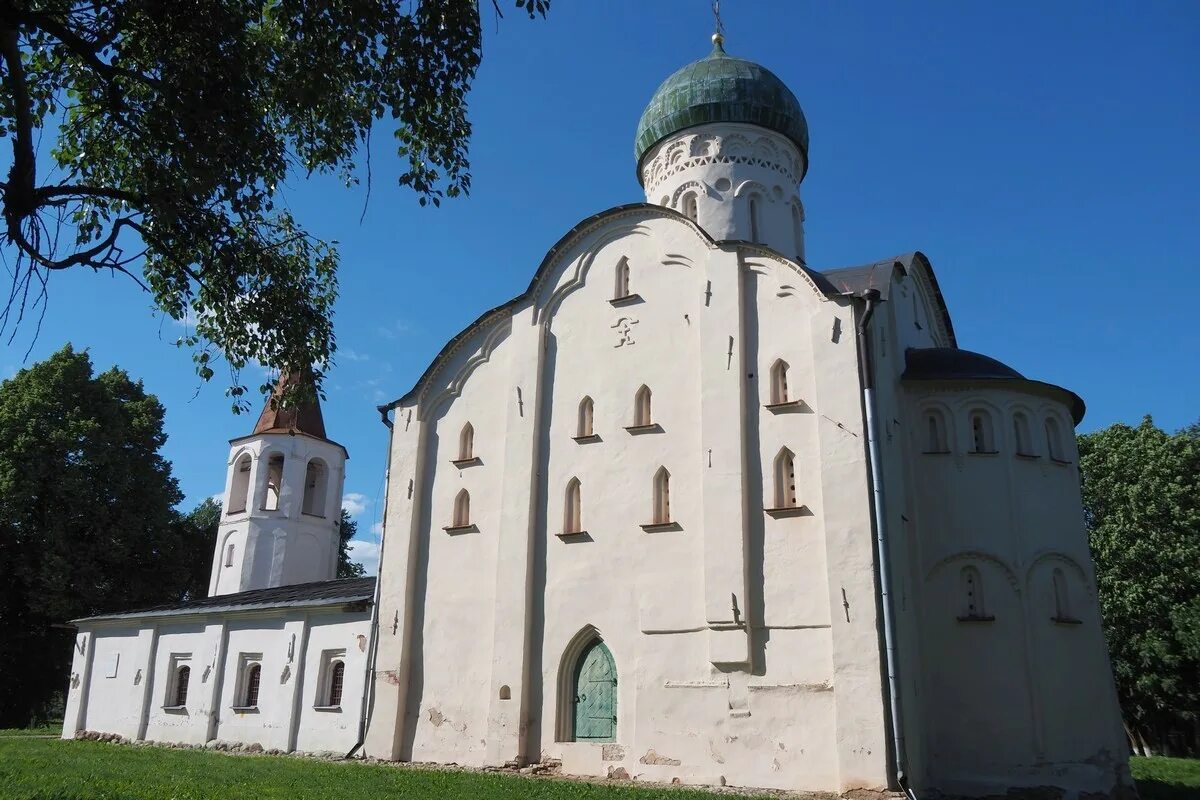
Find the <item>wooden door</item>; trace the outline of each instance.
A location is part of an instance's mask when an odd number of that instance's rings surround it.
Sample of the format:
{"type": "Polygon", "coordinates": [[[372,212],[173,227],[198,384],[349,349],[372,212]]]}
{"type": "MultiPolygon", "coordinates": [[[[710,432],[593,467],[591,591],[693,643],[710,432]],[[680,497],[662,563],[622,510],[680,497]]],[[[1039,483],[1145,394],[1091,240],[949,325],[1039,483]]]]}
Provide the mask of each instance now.
{"type": "Polygon", "coordinates": [[[575,675],[574,712],[574,740],[579,741],[614,742],[616,721],[617,701],[616,695],[617,675],[614,661],[608,648],[601,641],[595,641],[584,650],[579,659],[575,675]]]}

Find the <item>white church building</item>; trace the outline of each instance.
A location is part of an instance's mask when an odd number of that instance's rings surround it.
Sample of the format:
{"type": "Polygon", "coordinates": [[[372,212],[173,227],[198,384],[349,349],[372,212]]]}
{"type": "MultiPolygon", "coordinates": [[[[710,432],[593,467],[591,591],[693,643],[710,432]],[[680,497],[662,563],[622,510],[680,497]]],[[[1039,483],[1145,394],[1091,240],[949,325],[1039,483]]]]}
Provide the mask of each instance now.
{"type": "Polygon", "coordinates": [[[88,729],[158,740],[240,740],[282,750],[343,749],[385,759],[485,766],[558,760],[567,774],[838,792],[867,787],[974,796],[1041,787],[1116,797],[1132,785],[1083,522],[1073,428],[1085,411],[1078,396],[960,347],[929,259],[917,252],[850,268],[818,269],[806,262],[800,184],[808,168],[808,125],[794,94],[765,67],[726,54],[715,36],[713,53],[670,76],[654,94],[637,128],[635,154],[646,201],[612,208],[581,221],[549,250],[523,294],[487,312],[447,344],[408,394],[381,409],[391,440],[379,581],[332,581],[343,451],[312,423],[313,408],[265,424],[232,445],[224,523],[215,550],[211,598],[175,607],[81,620],[65,734],[88,729]],[[341,675],[336,711],[329,695],[333,674],[341,675]]]}

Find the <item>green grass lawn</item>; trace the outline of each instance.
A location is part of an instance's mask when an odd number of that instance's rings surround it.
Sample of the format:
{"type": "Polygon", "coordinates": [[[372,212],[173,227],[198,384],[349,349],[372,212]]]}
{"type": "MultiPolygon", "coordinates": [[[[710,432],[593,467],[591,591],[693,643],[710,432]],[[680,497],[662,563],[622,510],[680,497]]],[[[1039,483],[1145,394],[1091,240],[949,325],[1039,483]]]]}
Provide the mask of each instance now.
{"type": "Polygon", "coordinates": [[[1137,783],[1141,800],[1200,800],[1200,760],[1159,757],[1150,758],[1134,757],[1130,759],[1131,772],[1137,783]]]}
{"type": "Polygon", "coordinates": [[[126,746],[94,742],[7,738],[0,740],[0,796],[6,800],[280,800],[384,798],[388,800],[568,800],[713,800],[713,793],[542,779],[510,775],[428,770],[384,765],[340,763],[272,756],[228,755],[214,752],[126,746]]]}
{"type": "Polygon", "coordinates": [[[52,736],[57,737],[62,734],[62,722],[58,722],[29,728],[7,729],[0,729],[0,738],[11,737],[52,736]]]}

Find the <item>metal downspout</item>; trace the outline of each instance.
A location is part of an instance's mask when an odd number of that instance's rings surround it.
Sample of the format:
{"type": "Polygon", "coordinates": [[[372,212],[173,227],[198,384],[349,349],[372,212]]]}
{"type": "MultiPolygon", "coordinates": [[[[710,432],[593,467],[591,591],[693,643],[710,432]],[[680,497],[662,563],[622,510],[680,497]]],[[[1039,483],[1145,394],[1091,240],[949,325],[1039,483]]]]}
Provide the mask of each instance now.
{"type": "Polygon", "coordinates": [[[906,770],[906,753],[900,706],[898,666],[892,605],[892,582],[887,533],[887,519],[880,442],[875,404],[875,380],[872,362],[868,327],[880,298],[879,290],[870,290],[863,295],[866,306],[857,326],[860,373],[863,389],[863,401],[867,434],[870,477],[873,501],[872,508],[875,535],[876,557],[878,562],[886,665],[895,778],[897,782],[910,797],[915,797],[908,785],[906,770]]]}
{"type": "MultiPolygon", "coordinates": [[[[378,647],[379,614],[382,582],[381,577],[384,549],[386,545],[386,537],[381,532],[380,549],[369,631],[370,642],[364,681],[363,699],[360,711],[359,731],[357,741],[344,758],[352,758],[365,742],[365,737],[374,703],[375,695],[374,677],[378,647]]],[[[385,473],[384,500],[381,518],[386,526],[388,498],[390,487],[390,466],[394,425],[388,417],[390,409],[385,406],[379,408],[383,424],[389,429],[389,436],[385,473]]]]}

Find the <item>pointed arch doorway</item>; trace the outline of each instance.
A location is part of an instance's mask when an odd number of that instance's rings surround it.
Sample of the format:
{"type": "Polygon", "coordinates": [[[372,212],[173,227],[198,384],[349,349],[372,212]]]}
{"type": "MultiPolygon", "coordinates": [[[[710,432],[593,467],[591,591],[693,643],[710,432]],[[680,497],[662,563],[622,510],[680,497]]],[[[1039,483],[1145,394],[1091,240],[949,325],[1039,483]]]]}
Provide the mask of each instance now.
{"type": "Polygon", "coordinates": [[[573,678],[572,728],[574,741],[613,742],[615,738],[617,697],[616,691],[617,677],[615,662],[607,646],[600,639],[594,639],[579,653],[573,678]]]}

